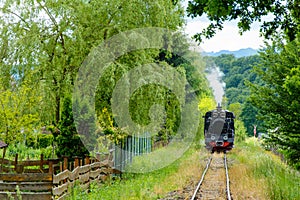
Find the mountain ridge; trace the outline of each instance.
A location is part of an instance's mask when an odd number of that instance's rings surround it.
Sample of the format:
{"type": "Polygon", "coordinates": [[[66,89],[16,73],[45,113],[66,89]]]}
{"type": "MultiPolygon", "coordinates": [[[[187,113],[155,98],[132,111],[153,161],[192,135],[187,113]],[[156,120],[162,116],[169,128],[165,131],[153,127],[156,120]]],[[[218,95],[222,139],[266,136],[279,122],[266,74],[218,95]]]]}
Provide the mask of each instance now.
{"type": "Polygon", "coordinates": [[[258,50],[251,48],[244,48],[237,50],[233,51],[227,50],[223,50],[216,52],[202,52],[202,55],[205,56],[212,56],[214,57],[219,56],[223,54],[232,54],[236,57],[238,58],[241,57],[256,55],[258,52],[258,50]]]}

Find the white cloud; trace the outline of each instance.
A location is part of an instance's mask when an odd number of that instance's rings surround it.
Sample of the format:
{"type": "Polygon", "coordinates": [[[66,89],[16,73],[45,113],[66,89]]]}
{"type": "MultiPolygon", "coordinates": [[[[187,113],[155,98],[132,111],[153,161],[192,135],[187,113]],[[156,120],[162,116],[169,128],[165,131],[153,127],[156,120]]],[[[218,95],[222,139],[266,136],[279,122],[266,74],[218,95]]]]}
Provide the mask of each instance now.
{"type": "MultiPolygon", "coordinates": [[[[260,49],[263,45],[263,39],[259,35],[259,24],[255,23],[251,26],[251,30],[244,33],[240,36],[237,25],[237,21],[224,22],[224,27],[222,31],[218,31],[214,37],[210,39],[206,39],[199,45],[203,50],[208,52],[212,51],[216,52],[222,50],[236,50],[250,47],[256,49],[260,49]]],[[[187,18],[186,32],[189,36],[193,36],[195,34],[200,32],[209,25],[209,20],[205,17],[195,19],[187,18]]]]}

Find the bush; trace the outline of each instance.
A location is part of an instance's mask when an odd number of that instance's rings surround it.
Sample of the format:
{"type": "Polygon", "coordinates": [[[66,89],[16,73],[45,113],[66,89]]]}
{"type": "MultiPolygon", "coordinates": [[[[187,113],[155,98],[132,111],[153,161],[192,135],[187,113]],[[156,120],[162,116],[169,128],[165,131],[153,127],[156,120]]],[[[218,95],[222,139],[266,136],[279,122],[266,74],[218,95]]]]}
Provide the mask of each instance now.
{"type": "Polygon", "coordinates": [[[42,134],[40,133],[36,135],[31,135],[27,136],[26,141],[26,145],[27,147],[38,148],[45,148],[49,146],[52,146],[53,138],[54,140],[53,135],[49,134],[42,134]]]}
{"type": "Polygon", "coordinates": [[[54,140],[53,135],[45,134],[39,134],[38,137],[38,147],[41,148],[45,148],[49,146],[52,146],[53,138],[54,140]]]}

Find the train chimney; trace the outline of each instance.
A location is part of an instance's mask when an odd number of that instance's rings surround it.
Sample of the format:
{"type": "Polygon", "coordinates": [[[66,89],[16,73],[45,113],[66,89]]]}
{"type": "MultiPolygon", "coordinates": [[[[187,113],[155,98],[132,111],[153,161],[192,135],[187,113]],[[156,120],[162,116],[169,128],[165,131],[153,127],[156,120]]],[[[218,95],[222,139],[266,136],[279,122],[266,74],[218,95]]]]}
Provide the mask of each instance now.
{"type": "Polygon", "coordinates": [[[218,111],[222,110],[222,107],[220,103],[218,103],[217,108],[218,111]]]}

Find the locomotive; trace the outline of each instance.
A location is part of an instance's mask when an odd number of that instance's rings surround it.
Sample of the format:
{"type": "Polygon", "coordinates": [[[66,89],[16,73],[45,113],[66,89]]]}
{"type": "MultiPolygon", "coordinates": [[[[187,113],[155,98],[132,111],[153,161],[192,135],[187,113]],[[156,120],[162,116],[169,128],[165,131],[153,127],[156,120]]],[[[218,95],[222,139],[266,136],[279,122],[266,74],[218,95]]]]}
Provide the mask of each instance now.
{"type": "Polygon", "coordinates": [[[204,120],[204,129],[205,143],[206,149],[212,152],[213,154],[216,150],[218,153],[222,151],[226,153],[227,151],[231,150],[234,146],[234,119],[235,117],[233,113],[227,110],[223,110],[219,103],[215,110],[213,110],[206,112],[205,116],[203,116],[204,120]]]}

